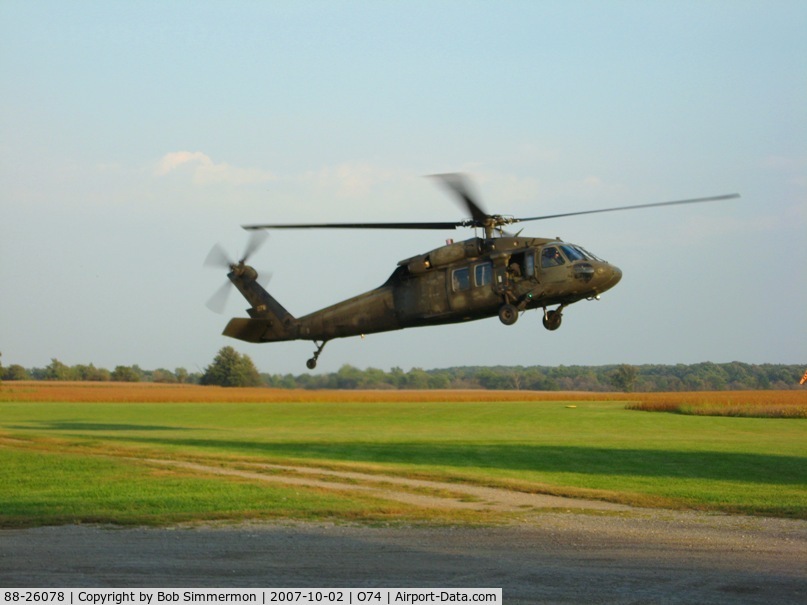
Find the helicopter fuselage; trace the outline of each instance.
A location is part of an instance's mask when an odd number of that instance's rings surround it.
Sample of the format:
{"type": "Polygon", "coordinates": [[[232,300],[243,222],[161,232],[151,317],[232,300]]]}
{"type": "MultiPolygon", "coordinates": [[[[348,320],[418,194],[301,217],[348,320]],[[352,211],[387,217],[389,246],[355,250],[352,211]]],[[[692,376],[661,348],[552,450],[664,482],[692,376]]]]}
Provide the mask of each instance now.
{"type": "MultiPolygon", "coordinates": [[[[466,209],[469,218],[455,221],[297,223],[242,225],[253,234],[241,260],[232,262],[218,245],[211,250],[204,264],[229,267],[228,277],[252,306],[247,311],[250,318],[232,318],[223,332],[227,336],[255,343],[305,339],[314,341],[318,348],[306,364],[313,369],[325,344],[332,339],[424,326],[457,323],[497,316],[503,324],[512,326],[527,309],[543,309],[543,324],[549,331],[560,328],[564,308],[582,299],[596,299],[619,282],[622,275],[620,269],[590,253],[581,247],[558,239],[533,238],[509,235],[504,229],[518,223],[566,217],[736,199],[739,194],[731,194],[570,212],[564,211],[541,216],[521,217],[488,213],[481,207],[462,173],[433,175],[466,209]],[[472,227],[485,235],[456,243],[452,241],[429,252],[403,260],[384,284],[375,289],[299,318],[293,316],[257,282],[257,272],[245,262],[264,240],[267,229],[359,229],[446,230],[472,227]]],[[[223,307],[226,285],[207,302],[211,309],[223,307]]]]}
{"type": "MultiPolygon", "coordinates": [[[[522,237],[500,237],[496,238],[475,238],[442,246],[424,254],[402,260],[387,281],[377,288],[296,319],[257,283],[255,271],[248,267],[227,275],[253,306],[248,311],[250,318],[233,318],[224,331],[225,335],[251,342],[271,342],[303,339],[325,343],[331,339],[384,332],[413,327],[456,323],[498,316],[505,325],[515,323],[519,313],[529,309],[544,308],[544,326],[555,330],[560,324],[562,308],[580,300],[596,298],[621,280],[621,270],[578,246],[558,240],[522,237]],[[555,312],[547,309],[558,304],[555,312]]],[[[319,350],[308,365],[315,366],[319,350]]]]}

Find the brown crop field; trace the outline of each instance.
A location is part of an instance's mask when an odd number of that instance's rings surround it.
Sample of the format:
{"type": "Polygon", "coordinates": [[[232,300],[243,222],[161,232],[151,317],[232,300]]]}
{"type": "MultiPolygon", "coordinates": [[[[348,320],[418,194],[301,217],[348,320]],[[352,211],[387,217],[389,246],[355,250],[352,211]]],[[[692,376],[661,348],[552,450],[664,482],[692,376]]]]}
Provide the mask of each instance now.
{"type": "Polygon", "coordinates": [[[663,393],[640,394],[640,402],[627,404],[628,409],[697,415],[718,416],[787,418],[807,418],[807,389],[782,391],[729,391],[707,392],[663,393]]]}
{"type": "Polygon", "coordinates": [[[624,401],[629,409],[699,415],[807,418],[807,389],[776,391],[714,391],[649,393],[467,390],[318,390],[255,388],[228,388],[209,386],[150,383],[27,381],[5,382],[0,388],[0,401],[144,403],[169,402],[173,403],[208,402],[225,403],[324,402],[459,402],[552,401],[624,401]]]}
{"type": "Polygon", "coordinates": [[[438,402],[534,401],[560,401],[627,400],[625,393],[604,393],[468,390],[325,390],[279,389],[261,387],[247,388],[237,388],[176,384],[144,383],[32,381],[5,382],[0,389],[0,401],[81,402],[96,402],[123,403],[140,402],[151,403],[160,402],[183,403],[190,402],[243,403],[306,402],[438,402]]]}

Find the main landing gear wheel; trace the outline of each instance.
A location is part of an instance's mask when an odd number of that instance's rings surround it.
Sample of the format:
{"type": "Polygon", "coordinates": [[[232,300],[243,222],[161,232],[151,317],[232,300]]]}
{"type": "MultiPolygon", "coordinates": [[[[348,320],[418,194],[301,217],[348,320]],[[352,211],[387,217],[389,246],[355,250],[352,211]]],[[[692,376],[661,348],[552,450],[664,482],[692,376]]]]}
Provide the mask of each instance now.
{"type": "Polygon", "coordinates": [[[552,310],[545,313],[543,319],[543,324],[546,329],[552,331],[556,330],[560,327],[562,320],[562,313],[556,310],[552,310]]]}
{"type": "Polygon", "coordinates": [[[513,305],[508,303],[501,306],[498,312],[499,318],[502,323],[506,325],[513,325],[517,321],[518,317],[518,309],[513,305]]]}

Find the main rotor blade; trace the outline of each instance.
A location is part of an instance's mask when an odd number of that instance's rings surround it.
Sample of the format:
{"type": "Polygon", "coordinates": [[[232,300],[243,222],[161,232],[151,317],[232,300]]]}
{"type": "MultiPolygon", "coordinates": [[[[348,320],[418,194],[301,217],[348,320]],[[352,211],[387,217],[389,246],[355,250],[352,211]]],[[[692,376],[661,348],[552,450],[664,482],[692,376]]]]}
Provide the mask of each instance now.
{"type": "Polygon", "coordinates": [[[725,195],[664,202],[636,205],[617,207],[602,209],[564,213],[532,217],[511,219],[513,223],[519,222],[541,220],[551,219],[572,216],[627,210],[676,205],[698,203],[716,201],[739,198],[740,194],[727,194],[725,195]]]}
{"type": "Polygon", "coordinates": [[[271,229],[432,229],[436,230],[441,229],[455,229],[462,226],[472,226],[472,223],[468,221],[461,221],[457,222],[401,222],[379,223],[345,223],[295,224],[265,224],[243,225],[242,228],[248,230],[271,229]]]}
{"type": "Polygon", "coordinates": [[[436,174],[431,176],[438,179],[461,200],[478,226],[484,225],[490,215],[483,210],[476,200],[474,200],[469,190],[467,177],[460,173],[448,173],[444,174],[436,174]]]}

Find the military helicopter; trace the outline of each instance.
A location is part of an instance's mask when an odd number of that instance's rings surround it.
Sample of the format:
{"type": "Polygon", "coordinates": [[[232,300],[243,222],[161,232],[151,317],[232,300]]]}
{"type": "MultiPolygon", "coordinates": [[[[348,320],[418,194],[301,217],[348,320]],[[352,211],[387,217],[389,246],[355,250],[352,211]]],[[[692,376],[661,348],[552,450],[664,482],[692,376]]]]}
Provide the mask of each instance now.
{"type": "Polygon", "coordinates": [[[497,316],[503,324],[510,326],[528,309],[543,309],[543,326],[550,331],[560,328],[565,308],[581,300],[599,300],[601,294],[614,287],[623,276],[620,269],[578,245],[557,239],[538,238],[508,233],[504,228],[518,223],[589,214],[725,200],[740,197],[736,194],[520,218],[487,213],[472,195],[463,174],[433,175],[450,190],[471,216],[456,222],[256,224],[242,226],[253,233],[243,257],[237,261],[230,260],[219,244],[214,246],[204,264],[226,268],[229,282],[209,300],[208,306],[213,309],[223,308],[228,287],[233,284],[249,303],[248,318],[232,318],[223,331],[224,335],[252,343],[304,340],[312,340],[317,349],[307,363],[308,369],[314,369],[325,345],[332,339],[370,334],[414,327],[457,323],[497,316]],[[384,283],[372,290],[299,318],[289,312],[259,284],[257,271],[245,263],[266,239],[268,229],[408,229],[450,230],[462,227],[473,228],[476,236],[458,243],[448,239],[446,244],[428,252],[402,260],[384,283]]]}

